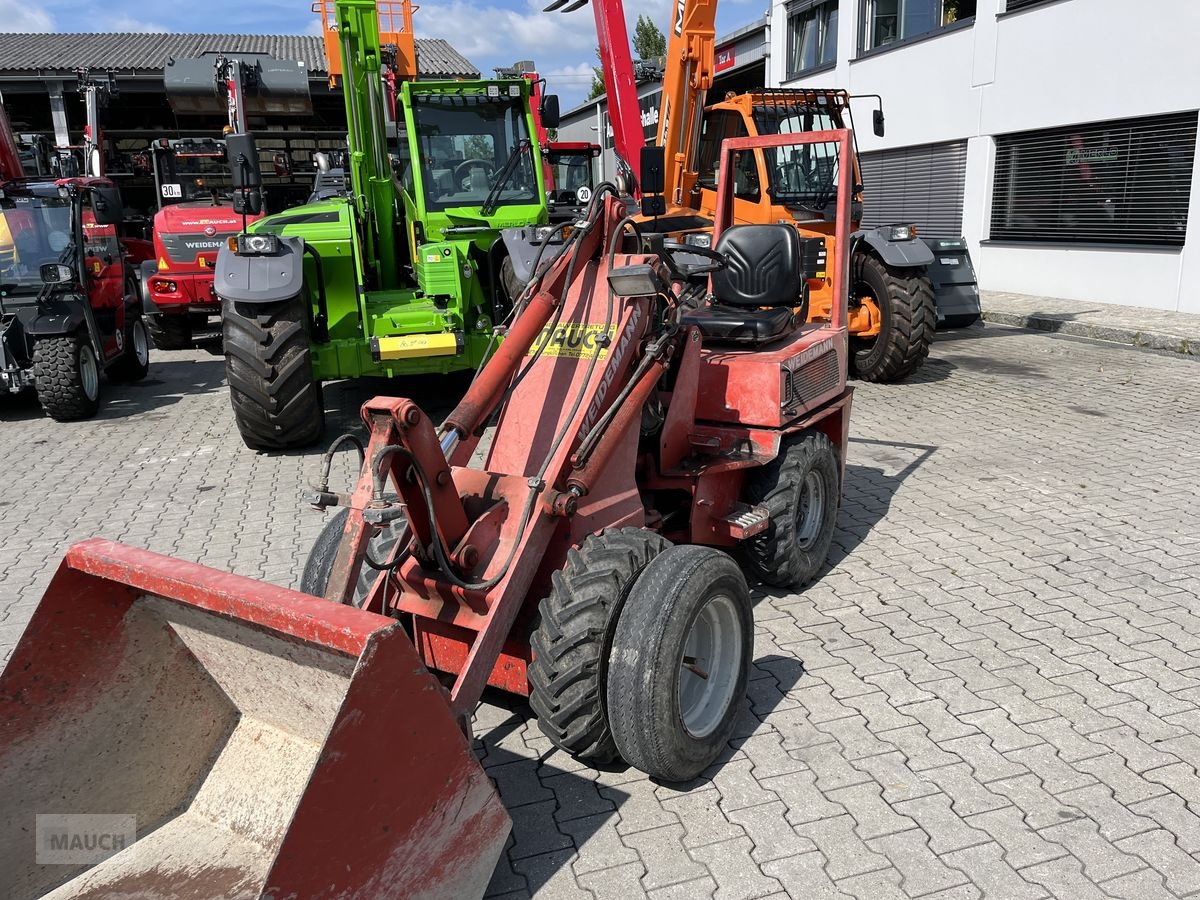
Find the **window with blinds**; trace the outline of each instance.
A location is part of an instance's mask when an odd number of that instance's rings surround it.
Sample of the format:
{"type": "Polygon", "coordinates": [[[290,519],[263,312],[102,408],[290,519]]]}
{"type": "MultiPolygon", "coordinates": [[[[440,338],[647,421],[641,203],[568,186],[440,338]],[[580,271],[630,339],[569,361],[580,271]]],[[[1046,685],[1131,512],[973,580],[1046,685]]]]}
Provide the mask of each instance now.
{"type": "Polygon", "coordinates": [[[990,239],[1058,243],[1092,243],[1171,246],[1181,246],[1185,239],[1192,172],[1197,138],[1197,112],[1120,120],[997,136],[990,239]]]}
{"type": "Polygon", "coordinates": [[[926,237],[956,238],[962,236],[963,201],[966,173],[966,141],[957,141],[863,153],[860,158],[864,195],[863,225],[870,228],[877,225],[911,223],[917,225],[919,236],[926,237]]]}
{"type": "Polygon", "coordinates": [[[806,1],[792,3],[787,10],[787,41],[786,78],[792,79],[807,71],[836,62],[838,18],[838,0],[823,0],[816,2],[806,1]]]}

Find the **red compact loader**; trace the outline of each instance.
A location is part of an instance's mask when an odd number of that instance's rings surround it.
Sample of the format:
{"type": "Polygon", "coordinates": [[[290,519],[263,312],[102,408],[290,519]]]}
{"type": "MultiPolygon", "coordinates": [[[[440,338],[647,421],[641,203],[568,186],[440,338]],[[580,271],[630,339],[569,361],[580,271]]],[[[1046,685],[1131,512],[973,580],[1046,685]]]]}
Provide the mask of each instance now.
{"type": "MultiPolygon", "coordinates": [[[[344,435],[325,457],[348,442],[364,453],[361,477],[350,495],[317,486],[315,505],[340,507],[312,549],[301,594],[97,539],[71,548],[0,680],[0,867],[14,896],[465,897],[482,895],[510,828],[507,814],[470,748],[470,717],[486,685],[527,696],[555,744],[586,760],[622,759],[654,777],[689,780],[715,761],[728,740],[744,696],[753,647],[748,579],[795,587],[818,575],[833,536],[853,389],[847,387],[846,290],[851,183],[838,186],[838,239],[828,267],[821,238],[805,244],[789,225],[728,226],[731,197],[724,193],[713,250],[637,235],[612,185],[603,184],[554,259],[540,260],[503,341],[440,429],[410,399],[378,397],[362,407],[370,443],[344,435]],[[35,815],[119,812],[136,816],[137,839],[100,863],[58,866],[39,863],[45,832],[35,815]],[[829,323],[805,323],[793,314],[798,298],[826,269],[840,303],[829,323]],[[469,464],[492,422],[496,423],[483,465],[469,464]]],[[[837,147],[843,172],[851,171],[848,130],[725,141],[721,172],[733,172],[733,155],[752,147],[821,143],[837,147]]]]}

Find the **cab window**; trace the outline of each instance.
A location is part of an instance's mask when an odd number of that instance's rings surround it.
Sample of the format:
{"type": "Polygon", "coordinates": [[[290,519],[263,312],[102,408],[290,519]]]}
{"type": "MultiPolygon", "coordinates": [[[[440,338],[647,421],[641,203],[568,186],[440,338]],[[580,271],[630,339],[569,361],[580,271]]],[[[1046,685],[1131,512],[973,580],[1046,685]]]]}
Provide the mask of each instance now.
{"type": "MultiPolygon", "coordinates": [[[[706,114],[702,124],[698,156],[698,181],[701,187],[713,190],[717,187],[721,142],[729,138],[748,137],[749,133],[741,116],[737,112],[726,110],[715,110],[706,114]]],[[[756,154],[752,151],[743,151],[734,155],[734,193],[736,198],[755,202],[761,199],[756,154]]]]}

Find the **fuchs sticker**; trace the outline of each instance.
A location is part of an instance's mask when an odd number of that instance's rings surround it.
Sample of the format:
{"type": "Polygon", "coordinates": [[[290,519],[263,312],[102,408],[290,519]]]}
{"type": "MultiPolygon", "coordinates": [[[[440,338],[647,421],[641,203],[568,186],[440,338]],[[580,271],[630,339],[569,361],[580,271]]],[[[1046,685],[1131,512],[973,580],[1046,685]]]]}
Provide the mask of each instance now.
{"type": "Polygon", "coordinates": [[[599,346],[598,358],[603,359],[607,354],[607,348],[600,344],[601,336],[607,336],[610,341],[615,331],[615,326],[573,323],[545,327],[531,349],[530,355],[540,352],[544,357],[591,358],[599,346]]]}
{"type": "Polygon", "coordinates": [[[674,35],[681,36],[682,34],[686,4],[686,0],[677,0],[674,21],[674,35]]]}

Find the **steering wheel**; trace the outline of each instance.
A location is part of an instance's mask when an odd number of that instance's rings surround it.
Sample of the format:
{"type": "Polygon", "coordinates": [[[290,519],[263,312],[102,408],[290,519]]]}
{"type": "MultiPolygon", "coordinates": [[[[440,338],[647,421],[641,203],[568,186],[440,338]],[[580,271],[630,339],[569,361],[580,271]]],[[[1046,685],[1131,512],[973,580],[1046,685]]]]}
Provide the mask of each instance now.
{"type": "Polygon", "coordinates": [[[490,181],[495,172],[496,168],[495,164],[490,160],[478,158],[471,158],[464,161],[455,166],[453,171],[454,177],[459,178],[463,177],[462,170],[474,165],[481,165],[487,168],[487,177],[490,181]]]}
{"type": "Polygon", "coordinates": [[[674,241],[664,241],[663,248],[666,252],[663,258],[671,272],[684,278],[690,278],[711,273],[727,267],[728,261],[725,255],[712,249],[674,241]],[[674,259],[674,253],[687,254],[702,257],[708,262],[691,263],[674,259]]]}

